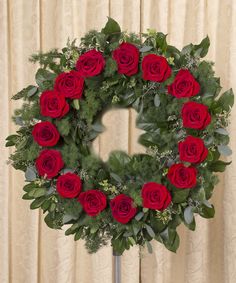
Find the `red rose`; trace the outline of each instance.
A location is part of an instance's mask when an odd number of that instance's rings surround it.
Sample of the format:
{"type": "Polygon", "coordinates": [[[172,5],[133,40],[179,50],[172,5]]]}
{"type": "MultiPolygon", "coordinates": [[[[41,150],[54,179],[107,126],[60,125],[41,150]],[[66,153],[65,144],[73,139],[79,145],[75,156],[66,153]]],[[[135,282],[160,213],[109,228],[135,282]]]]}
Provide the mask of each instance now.
{"type": "Polygon", "coordinates": [[[141,194],[142,194],[143,203],[143,207],[144,207],[157,210],[161,210],[161,211],[167,208],[171,202],[172,198],[170,193],[167,188],[163,185],[154,182],[150,182],[143,185],[141,194]]]}
{"type": "Polygon", "coordinates": [[[103,70],[105,66],[105,60],[101,52],[98,51],[94,49],[89,51],[88,51],[80,56],[76,64],[76,68],[80,76],[85,77],[83,78],[95,76],[101,73],[103,70]]]}
{"type": "Polygon", "coordinates": [[[40,103],[41,115],[46,116],[48,116],[54,118],[60,118],[64,116],[69,110],[69,106],[65,99],[65,97],[58,92],[54,90],[49,90],[51,91],[45,91],[41,94],[40,99],[40,103]]]}
{"type": "Polygon", "coordinates": [[[165,57],[156,55],[154,54],[148,54],[143,58],[142,63],[143,79],[157,82],[162,82],[169,78],[171,74],[171,69],[165,57]]]}
{"type": "Polygon", "coordinates": [[[100,213],[100,212],[106,208],[107,202],[106,197],[104,193],[98,190],[89,190],[85,192],[82,192],[79,196],[78,200],[81,204],[86,213],[91,216],[95,216],[100,213]]]}
{"type": "Polygon", "coordinates": [[[55,85],[54,86],[55,90],[56,90],[61,93],[64,97],[72,99],[80,99],[82,96],[84,85],[84,80],[79,74],[79,73],[73,70],[67,73],[65,72],[58,75],[55,81],[55,85]]]}
{"type": "Polygon", "coordinates": [[[36,167],[39,175],[45,177],[49,179],[56,176],[63,167],[64,165],[64,161],[63,163],[62,157],[60,152],[56,150],[45,150],[41,151],[37,159],[36,160],[36,167]]]}
{"type": "Polygon", "coordinates": [[[190,102],[185,103],[182,108],[181,115],[182,113],[183,126],[186,128],[190,128],[194,129],[203,130],[206,126],[210,124],[211,120],[211,117],[208,111],[208,107],[206,105],[195,102],[190,102]]]}
{"type": "Polygon", "coordinates": [[[82,184],[81,180],[79,176],[73,173],[72,173],[69,172],[65,174],[58,177],[56,185],[57,191],[63,198],[74,198],[79,195],[80,192],[82,188],[82,184]]]}
{"type": "Polygon", "coordinates": [[[177,74],[172,84],[168,86],[168,93],[178,98],[189,97],[194,96],[198,94],[200,90],[200,86],[191,73],[187,70],[181,69],[177,74]]]}
{"type": "Polygon", "coordinates": [[[203,140],[200,138],[195,137],[191,136],[189,136],[183,141],[179,142],[178,147],[180,156],[180,160],[192,163],[199,163],[206,159],[206,158],[208,154],[208,150],[205,146],[203,140]]]}
{"type": "Polygon", "coordinates": [[[134,45],[129,43],[122,43],[117,49],[113,51],[113,58],[116,62],[118,67],[118,73],[127,75],[128,76],[134,75],[138,72],[139,56],[139,52],[138,48],[134,45]]]}
{"type": "Polygon", "coordinates": [[[167,176],[170,181],[175,187],[184,189],[185,188],[191,188],[195,186],[197,181],[197,172],[196,168],[192,167],[185,167],[184,164],[178,163],[180,164],[175,164],[173,165],[169,168],[167,176]]]}
{"type": "Polygon", "coordinates": [[[113,217],[119,222],[123,224],[125,224],[127,223],[133,218],[137,211],[137,209],[134,205],[133,200],[132,198],[123,194],[120,194],[111,200],[110,204],[112,212],[113,217]]]}
{"type": "Polygon", "coordinates": [[[47,147],[56,145],[60,137],[60,135],[57,129],[51,122],[45,121],[44,122],[40,122],[35,125],[34,126],[32,132],[33,137],[36,142],[41,146],[45,146],[47,147]]]}

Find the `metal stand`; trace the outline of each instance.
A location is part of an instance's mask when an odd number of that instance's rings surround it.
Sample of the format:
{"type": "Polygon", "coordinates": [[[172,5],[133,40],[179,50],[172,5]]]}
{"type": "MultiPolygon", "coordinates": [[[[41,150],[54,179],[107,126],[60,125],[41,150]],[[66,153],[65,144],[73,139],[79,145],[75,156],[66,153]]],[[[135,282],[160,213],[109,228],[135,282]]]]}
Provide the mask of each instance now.
{"type": "Polygon", "coordinates": [[[114,283],[121,283],[121,255],[117,254],[113,249],[114,265],[114,283]]]}

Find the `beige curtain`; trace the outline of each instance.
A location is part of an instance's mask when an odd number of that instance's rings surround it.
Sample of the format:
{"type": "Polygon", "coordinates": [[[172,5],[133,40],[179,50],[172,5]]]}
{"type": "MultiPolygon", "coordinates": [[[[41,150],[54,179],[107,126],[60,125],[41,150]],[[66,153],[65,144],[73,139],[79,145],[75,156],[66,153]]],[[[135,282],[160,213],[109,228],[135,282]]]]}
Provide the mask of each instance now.
{"type": "MultiPolygon", "coordinates": [[[[23,176],[21,172],[16,172],[6,164],[9,152],[4,146],[4,138],[15,129],[10,117],[14,108],[20,105],[10,100],[11,96],[26,85],[34,82],[34,74],[37,67],[28,62],[28,56],[38,50],[47,50],[65,45],[67,38],[79,38],[91,28],[101,29],[106,21],[106,16],[110,16],[119,21],[123,29],[137,32],[144,31],[150,27],[168,34],[168,41],[180,48],[189,42],[198,43],[207,33],[212,41],[208,58],[215,61],[215,70],[222,80],[223,90],[232,86],[236,92],[236,0],[230,0],[30,0],[0,0],[0,139],[1,143],[0,152],[0,283],[111,283],[113,275],[112,251],[110,247],[104,248],[94,255],[87,254],[82,241],[75,243],[72,238],[64,236],[64,231],[54,231],[45,226],[41,212],[30,211],[28,202],[21,199],[22,194],[23,176]]],[[[234,163],[227,170],[216,189],[212,201],[216,207],[216,217],[210,221],[197,217],[197,232],[191,232],[180,226],[181,245],[176,255],[164,249],[159,243],[153,243],[154,251],[151,255],[145,249],[134,248],[122,256],[122,283],[189,283],[236,283],[236,135],[236,106],[232,114],[230,129],[234,163]]],[[[123,110],[107,113],[103,120],[108,129],[93,145],[105,160],[112,149],[124,149],[130,153],[143,151],[137,143],[138,132],[135,128],[135,115],[133,111],[123,110]]]]}

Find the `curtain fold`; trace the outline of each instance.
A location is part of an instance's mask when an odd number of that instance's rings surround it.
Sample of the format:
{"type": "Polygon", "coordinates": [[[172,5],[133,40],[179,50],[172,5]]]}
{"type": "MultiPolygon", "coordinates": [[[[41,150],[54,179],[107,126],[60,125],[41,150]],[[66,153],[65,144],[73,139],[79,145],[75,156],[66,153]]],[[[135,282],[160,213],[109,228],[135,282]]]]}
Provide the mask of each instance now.
{"type": "MultiPolygon", "coordinates": [[[[34,83],[34,75],[38,66],[30,63],[27,58],[33,53],[40,50],[46,51],[52,48],[62,48],[66,43],[68,38],[79,38],[90,29],[101,29],[109,16],[117,20],[124,31],[143,32],[149,27],[168,34],[168,42],[180,48],[191,42],[198,43],[204,36],[209,35],[211,43],[207,59],[215,61],[216,74],[221,77],[223,91],[231,87],[236,91],[236,1],[232,0],[74,0],[0,0],[0,110],[0,157],[0,283],[112,283],[114,268],[111,246],[105,247],[96,254],[88,254],[82,241],[74,242],[73,237],[64,237],[64,231],[55,231],[48,228],[44,222],[42,212],[29,210],[29,202],[22,200],[23,174],[12,169],[6,162],[11,150],[4,148],[5,137],[16,129],[11,120],[14,109],[20,106],[20,102],[11,101],[11,96],[26,85],[34,83]]],[[[179,227],[181,243],[177,254],[171,253],[158,243],[153,241],[153,254],[148,254],[146,248],[134,247],[122,256],[122,282],[129,283],[196,283],[236,283],[236,172],[236,110],[234,106],[232,113],[230,127],[232,155],[233,163],[221,177],[211,202],[216,206],[216,217],[209,221],[197,216],[197,227],[195,232],[188,231],[184,226],[179,227]]],[[[124,150],[131,154],[144,151],[143,147],[136,142],[141,131],[135,128],[135,110],[115,110],[104,114],[103,123],[107,129],[94,143],[94,149],[106,161],[110,151],[116,149],[124,150]]]]}

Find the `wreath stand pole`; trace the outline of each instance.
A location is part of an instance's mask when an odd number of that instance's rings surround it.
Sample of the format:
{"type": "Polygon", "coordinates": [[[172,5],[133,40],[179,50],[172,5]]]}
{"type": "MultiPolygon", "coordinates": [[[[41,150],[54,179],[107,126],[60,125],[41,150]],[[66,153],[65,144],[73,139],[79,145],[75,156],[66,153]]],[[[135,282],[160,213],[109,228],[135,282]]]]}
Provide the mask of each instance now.
{"type": "Polygon", "coordinates": [[[114,265],[114,283],[121,283],[121,255],[116,253],[113,249],[114,265]]]}

